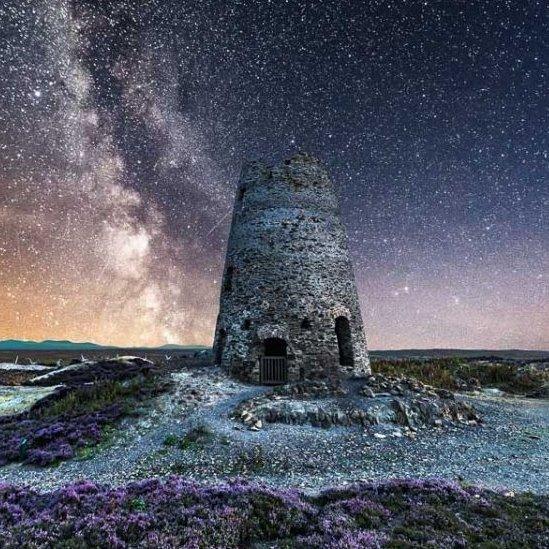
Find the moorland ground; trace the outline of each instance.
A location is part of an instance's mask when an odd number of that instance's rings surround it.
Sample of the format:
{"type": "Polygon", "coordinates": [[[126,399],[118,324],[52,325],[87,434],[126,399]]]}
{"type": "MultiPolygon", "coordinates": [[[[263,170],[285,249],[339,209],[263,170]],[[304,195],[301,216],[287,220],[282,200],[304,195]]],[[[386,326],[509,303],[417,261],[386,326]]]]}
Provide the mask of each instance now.
{"type": "MultiPolygon", "coordinates": [[[[336,426],[326,429],[305,425],[266,424],[258,431],[250,430],[231,417],[231,412],[243,400],[268,392],[269,388],[246,385],[229,378],[208,364],[208,358],[194,358],[188,353],[182,353],[163,366],[172,370],[167,376],[171,383],[166,390],[137,401],[124,402],[128,413],[121,416],[100,443],[83,449],[75,458],[45,469],[13,463],[0,469],[0,480],[47,488],[59,486],[68,481],[84,478],[115,484],[129,480],[176,473],[208,483],[238,475],[275,485],[296,486],[317,490],[335,483],[392,477],[441,477],[496,487],[501,486],[517,490],[547,491],[549,463],[548,405],[546,400],[476,393],[458,396],[478,410],[483,420],[480,426],[451,425],[440,429],[425,429],[412,438],[391,435],[375,437],[365,428],[336,426]]],[[[156,360],[165,362],[165,355],[157,355],[156,360]]],[[[387,362],[381,362],[380,367],[387,369],[387,362]]]]}
{"type": "MultiPolygon", "coordinates": [[[[209,356],[162,352],[149,357],[157,362],[155,369],[116,379],[102,378],[106,369],[91,382],[64,388],[28,415],[0,423],[0,443],[8,450],[5,465],[0,468],[0,527],[7,546],[55,547],[57,542],[82,546],[219,546],[222,534],[224,546],[353,547],[451,545],[543,546],[547,527],[547,494],[549,486],[549,408],[546,398],[524,398],[517,389],[532,390],[537,378],[519,382],[509,365],[472,364],[453,360],[399,362],[386,360],[374,362],[374,370],[400,376],[402,370],[443,389],[462,387],[455,399],[474,407],[482,421],[474,425],[450,422],[412,432],[392,424],[386,426],[336,425],[326,428],[305,424],[268,423],[254,430],[233,415],[241,402],[270,394],[271,388],[246,385],[229,378],[210,364],[209,356]],[[511,390],[517,393],[483,392],[481,385],[511,390]],[[325,492],[332,486],[349,487],[339,492],[325,492]],[[279,518],[276,530],[271,527],[273,515],[279,518]],[[23,424],[31,436],[20,437],[23,424]]],[[[361,399],[360,380],[342,384],[349,397],[321,396],[320,401],[361,399]]],[[[48,353],[47,362],[54,364],[59,357],[48,353]]],[[[108,355],[104,351],[95,355],[98,360],[108,355]]]]}

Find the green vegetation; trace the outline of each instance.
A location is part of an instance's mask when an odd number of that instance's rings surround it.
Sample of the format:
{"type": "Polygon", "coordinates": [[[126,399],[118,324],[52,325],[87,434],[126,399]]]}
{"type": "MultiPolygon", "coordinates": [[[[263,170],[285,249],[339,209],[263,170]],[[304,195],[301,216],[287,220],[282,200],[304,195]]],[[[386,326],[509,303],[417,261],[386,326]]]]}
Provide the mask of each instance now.
{"type": "Polygon", "coordinates": [[[172,434],[170,434],[165,437],[165,439],[163,443],[165,446],[171,446],[169,447],[177,446],[180,440],[179,436],[172,434]]]}
{"type": "Polygon", "coordinates": [[[141,497],[136,497],[128,501],[128,508],[132,511],[145,511],[147,507],[147,504],[145,500],[141,497]]]}
{"type": "Polygon", "coordinates": [[[256,473],[262,470],[266,466],[267,462],[263,449],[260,445],[256,445],[250,450],[243,451],[239,453],[234,462],[232,467],[233,473],[240,474],[244,474],[252,472],[256,473]]]}
{"type": "Polygon", "coordinates": [[[182,450],[191,450],[196,449],[208,442],[214,437],[209,427],[203,424],[200,424],[195,426],[182,437],[172,434],[167,435],[164,441],[164,445],[170,447],[176,447],[182,450]]]}
{"type": "Polygon", "coordinates": [[[116,438],[117,429],[112,425],[106,424],[101,427],[101,435],[100,442],[78,448],[75,454],[75,459],[78,461],[85,461],[93,459],[105,450],[113,446],[116,438]]]}
{"type": "Polygon", "coordinates": [[[72,416],[82,413],[92,413],[106,408],[115,404],[121,408],[124,415],[131,415],[134,411],[136,401],[140,401],[160,393],[166,389],[166,381],[157,377],[147,378],[139,375],[128,380],[120,381],[109,380],[96,382],[92,385],[87,385],[67,389],[62,396],[51,399],[43,405],[35,407],[31,412],[31,416],[35,418],[41,418],[62,416],[68,414],[72,416]]]}
{"type": "Polygon", "coordinates": [[[415,360],[411,359],[395,360],[373,359],[372,364],[372,372],[386,375],[413,377],[426,384],[450,390],[471,389],[479,386],[490,387],[496,387],[506,392],[513,393],[527,393],[538,390],[549,380],[549,373],[540,370],[522,371],[513,363],[469,361],[459,358],[442,358],[427,360],[415,360]]]}

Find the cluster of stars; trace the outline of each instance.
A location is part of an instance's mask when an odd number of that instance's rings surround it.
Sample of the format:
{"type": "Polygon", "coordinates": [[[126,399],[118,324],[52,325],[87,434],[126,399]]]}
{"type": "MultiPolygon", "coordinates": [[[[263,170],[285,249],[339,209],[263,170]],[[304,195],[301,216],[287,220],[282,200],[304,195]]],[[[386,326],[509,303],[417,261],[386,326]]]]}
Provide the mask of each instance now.
{"type": "Polygon", "coordinates": [[[326,162],[340,193],[370,347],[374,348],[435,347],[549,347],[547,283],[548,238],[546,221],[548,165],[546,82],[547,68],[547,23],[542,2],[467,2],[245,1],[109,0],[8,0],[0,6],[0,230],[0,338],[66,338],[124,345],[154,345],[169,342],[210,343],[213,335],[220,278],[236,180],[243,158],[277,159],[304,149],[326,162]]]}

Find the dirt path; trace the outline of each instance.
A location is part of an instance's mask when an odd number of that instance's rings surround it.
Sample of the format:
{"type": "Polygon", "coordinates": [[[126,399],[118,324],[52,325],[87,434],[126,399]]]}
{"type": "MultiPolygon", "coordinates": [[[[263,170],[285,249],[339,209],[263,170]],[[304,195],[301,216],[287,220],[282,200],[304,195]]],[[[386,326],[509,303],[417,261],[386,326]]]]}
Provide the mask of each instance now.
{"type": "Polygon", "coordinates": [[[245,476],[277,485],[298,486],[313,492],[324,486],[364,479],[411,476],[456,478],[488,486],[545,493],[549,492],[549,405],[546,401],[482,396],[466,397],[484,416],[484,426],[478,428],[461,426],[440,431],[424,431],[414,441],[401,437],[376,439],[359,428],[334,428],[325,430],[308,426],[268,425],[259,432],[249,431],[228,418],[228,414],[239,401],[262,392],[264,388],[247,386],[230,380],[212,370],[174,374],[177,386],[173,394],[159,396],[138,419],[127,419],[110,442],[87,452],[84,459],[61,463],[58,467],[39,469],[13,464],[0,469],[0,481],[32,485],[46,490],[84,477],[104,483],[117,484],[153,475],[182,474],[208,483],[232,476],[245,476]],[[182,436],[197,425],[204,426],[209,433],[205,440],[182,449],[164,445],[167,435],[182,436]]]}

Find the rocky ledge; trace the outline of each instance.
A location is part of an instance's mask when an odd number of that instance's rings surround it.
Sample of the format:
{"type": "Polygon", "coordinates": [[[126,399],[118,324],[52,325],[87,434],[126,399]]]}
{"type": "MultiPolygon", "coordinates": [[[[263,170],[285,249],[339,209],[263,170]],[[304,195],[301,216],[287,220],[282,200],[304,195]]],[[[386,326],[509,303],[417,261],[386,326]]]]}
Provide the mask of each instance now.
{"type": "Polygon", "coordinates": [[[144,358],[131,356],[119,356],[114,358],[110,358],[94,361],[90,360],[76,361],[67,366],[48,370],[48,372],[28,380],[25,385],[37,386],[66,385],[72,386],[95,382],[106,379],[120,381],[140,375],[146,376],[159,370],[152,361],[144,358]]]}
{"type": "Polygon", "coordinates": [[[0,385],[5,386],[17,386],[23,384],[33,378],[44,374],[50,372],[56,368],[41,364],[34,364],[4,363],[0,363],[0,385]]]}
{"type": "Polygon", "coordinates": [[[350,427],[354,425],[364,427],[375,436],[385,436],[390,433],[396,436],[406,435],[413,438],[416,432],[425,428],[439,428],[450,424],[477,425],[482,421],[476,411],[468,404],[458,399],[449,391],[433,388],[414,379],[376,375],[368,378],[364,384],[350,383],[345,386],[334,385],[320,381],[308,382],[276,388],[271,391],[239,403],[230,415],[252,430],[260,430],[267,423],[278,423],[328,428],[336,426],[350,427]]]}

